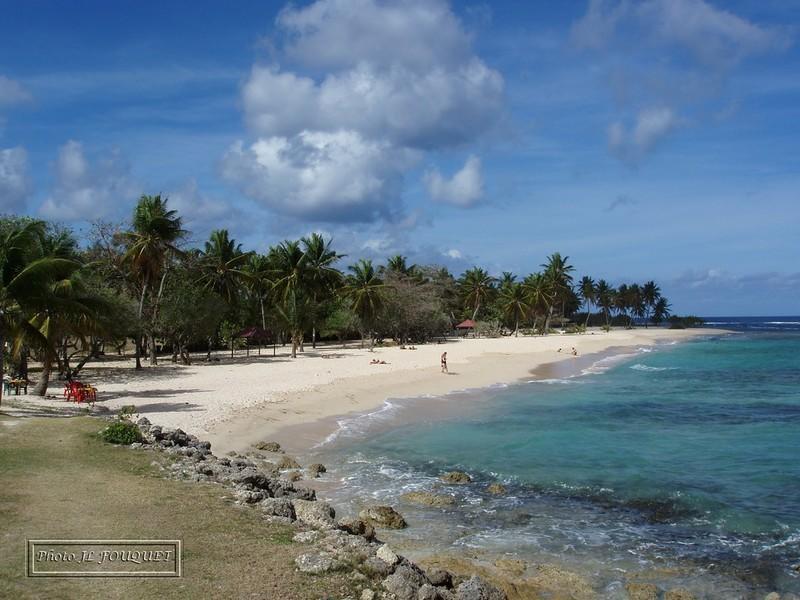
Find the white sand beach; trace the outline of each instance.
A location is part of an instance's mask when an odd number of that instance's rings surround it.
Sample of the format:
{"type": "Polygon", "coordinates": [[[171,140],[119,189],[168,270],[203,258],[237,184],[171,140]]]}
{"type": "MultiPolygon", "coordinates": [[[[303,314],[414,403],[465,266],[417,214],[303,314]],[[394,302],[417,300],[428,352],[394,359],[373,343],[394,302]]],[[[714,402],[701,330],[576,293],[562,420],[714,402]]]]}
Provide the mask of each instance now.
{"type": "MultiPolygon", "coordinates": [[[[377,348],[372,352],[352,343],[345,349],[336,344],[312,349],[310,345],[295,359],[291,359],[286,348],[278,348],[274,358],[270,349],[246,357],[242,351],[233,359],[226,353],[218,353],[219,362],[198,362],[189,366],[174,365],[162,357],[160,366],[134,371],[131,361],[107,361],[86,367],[80,377],[99,388],[98,403],[114,411],[125,405],[135,405],[139,413],[160,425],[180,428],[211,441],[216,451],[241,450],[258,440],[277,439],[296,452],[325,438],[336,426],[333,416],[369,411],[380,406],[386,398],[444,394],[459,390],[515,381],[548,363],[585,360],[586,355],[605,352],[613,348],[637,347],[711,334],[719,334],[719,330],[700,330],[637,329],[631,330],[595,331],[581,335],[560,335],[457,340],[442,344],[422,345],[413,350],[396,347],[377,348]],[[449,375],[440,372],[440,354],[448,352],[449,375]],[[298,439],[296,425],[308,425],[298,439]],[[291,440],[280,434],[291,426],[291,440]],[[573,346],[579,354],[577,359],[570,354],[573,346]],[[369,364],[375,358],[387,364],[369,364]]],[[[39,399],[29,396],[25,400],[56,406],[63,405],[62,399],[39,399]]],[[[61,386],[54,381],[49,393],[60,398],[61,386]]]]}

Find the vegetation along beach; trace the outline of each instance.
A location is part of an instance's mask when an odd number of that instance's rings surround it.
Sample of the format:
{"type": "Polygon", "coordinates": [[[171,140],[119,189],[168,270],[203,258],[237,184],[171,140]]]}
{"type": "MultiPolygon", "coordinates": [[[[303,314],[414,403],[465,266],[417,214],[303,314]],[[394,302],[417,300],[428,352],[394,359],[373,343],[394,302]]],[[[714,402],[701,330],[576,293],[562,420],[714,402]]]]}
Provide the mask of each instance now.
{"type": "Polygon", "coordinates": [[[164,2],[0,2],[0,563],[0,599],[181,598],[300,600],[800,600],[800,283],[798,249],[798,16],[789,3],[703,0],[588,0],[575,3],[462,2],[454,0],[325,0],[168,3],[164,2]]]}

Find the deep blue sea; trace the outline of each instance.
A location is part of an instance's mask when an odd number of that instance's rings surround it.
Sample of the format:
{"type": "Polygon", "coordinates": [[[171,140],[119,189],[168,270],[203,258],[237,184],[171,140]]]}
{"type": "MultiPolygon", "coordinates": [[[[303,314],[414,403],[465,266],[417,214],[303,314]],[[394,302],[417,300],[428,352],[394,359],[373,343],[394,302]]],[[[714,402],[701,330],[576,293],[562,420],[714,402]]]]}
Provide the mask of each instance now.
{"type": "Polygon", "coordinates": [[[431,399],[389,403],[372,415],[343,421],[339,437],[325,449],[343,486],[329,492],[335,502],[355,504],[367,497],[398,506],[413,526],[394,538],[399,545],[434,540],[437,551],[469,550],[479,556],[509,555],[539,562],[555,562],[580,571],[608,598],[620,597],[627,574],[648,571],[657,582],[659,569],[674,568],[669,577],[710,598],[749,598],[768,590],[800,591],[800,466],[800,317],[707,318],[707,326],[736,331],[677,344],[664,344],[603,357],[571,375],[455,394],[441,399],[433,412],[431,399]],[[405,504],[399,497],[409,490],[432,490],[457,496],[454,507],[434,509],[405,504]],[[468,486],[440,486],[437,476],[451,469],[467,470],[475,480],[468,486]],[[504,482],[509,493],[499,498],[485,492],[488,482],[504,482]]]}

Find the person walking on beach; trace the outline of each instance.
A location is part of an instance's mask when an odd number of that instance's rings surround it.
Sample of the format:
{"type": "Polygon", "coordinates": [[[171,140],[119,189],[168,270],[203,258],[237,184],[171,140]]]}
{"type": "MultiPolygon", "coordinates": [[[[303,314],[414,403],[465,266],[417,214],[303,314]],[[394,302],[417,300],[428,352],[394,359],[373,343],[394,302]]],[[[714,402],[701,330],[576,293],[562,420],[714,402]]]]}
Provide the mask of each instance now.
{"type": "Polygon", "coordinates": [[[447,360],[447,352],[443,352],[441,356],[441,372],[444,373],[448,373],[447,360]]]}

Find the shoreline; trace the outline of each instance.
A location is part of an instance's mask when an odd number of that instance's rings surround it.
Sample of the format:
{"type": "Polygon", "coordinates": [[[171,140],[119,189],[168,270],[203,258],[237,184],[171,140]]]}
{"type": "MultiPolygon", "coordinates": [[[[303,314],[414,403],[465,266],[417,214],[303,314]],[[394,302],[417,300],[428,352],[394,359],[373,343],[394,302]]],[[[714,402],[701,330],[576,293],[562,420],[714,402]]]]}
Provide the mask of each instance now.
{"type": "MultiPolygon", "coordinates": [[[[244,451],[257,441],[275,440],[291,453],[301,455],[309,454],[337,430],[340,420],[368,415],[382,409],[388,401],[401,401],[430,397],[438,397],[522,382],[531,377],[544,378],[562,377],[591,366],[601,359],[638,347],[689,340],[710,335],[725,335],[730,331],[704,328],[681,330],[653,329],[616,330],[578,335],[555,335],[540,337],[463,340],[458,344],[420,346],[417,352],[422,349],[446,350],[451,358],[462,343],[501,342],[515,339],[530,342],[531,351],[501,352],[497,348],[471,354],[466,360],[450,361],[450,376],[441,374],[438,367],[405,369],[384,373],[377,372],[342,378],[306,389],[281,393],[268,403],[242,409],[209,430],[205,435],[219,451],[244,451]],[[578,357],[571,356],[567,350],[574,345],[579,351],[578,357]],[[567,349],[561,354],[556,353],[559,347],[567,349]]],[[[375,350],[381,359],[392,358],[386,354],[404,352],[397,347],[375,350]]]]}

